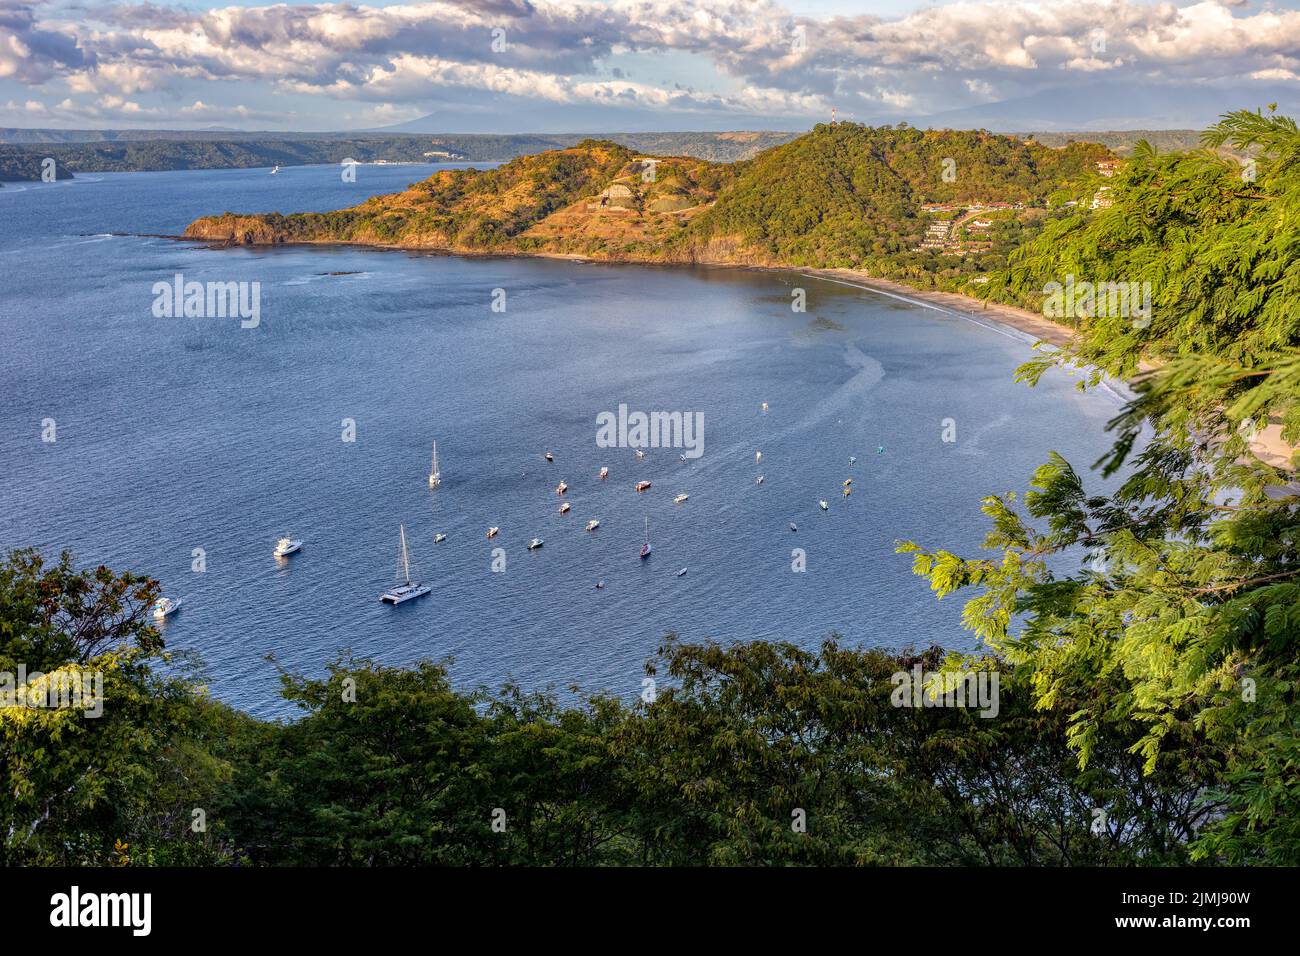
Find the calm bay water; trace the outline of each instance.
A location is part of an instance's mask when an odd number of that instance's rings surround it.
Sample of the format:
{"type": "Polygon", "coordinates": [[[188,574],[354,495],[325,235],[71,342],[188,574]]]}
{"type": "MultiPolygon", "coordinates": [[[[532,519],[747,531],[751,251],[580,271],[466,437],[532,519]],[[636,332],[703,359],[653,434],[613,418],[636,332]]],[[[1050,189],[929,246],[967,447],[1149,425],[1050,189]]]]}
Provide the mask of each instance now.
{"type": "Polygon", "coordinates": [[[456,684],[576,685],[634,695],[643,663],[670,630],[688,639],[782,639],[812,646],[833,632],[857,646],[973,646],[959,626],[960,597],[939,603],[893,547],[898,538],[974,553],[988,526],[977,508],[983,494],[1020,489],[1052,448],[1084,469],[1107,445],[1101,428],[1119,404],[1108,392],[1080,393],[1061,375],[1032,390],[1012,383],[1013,368],[1032,354],[1023,336],[827,281],[736,270],[667,269],[520,259],[467,259],[345,248],[227,249],[108,233],[179,233],[194,217],[218,211],[337,209],[428,175],[428,168],[360,167],[357,184],[342,183],[336,167],[95,175],[64,183],[0,188],[0,548],[72,549],[80,563],[149,572],[186,605],[164,628],[168,645],[200,652],[216,695],[261,716],[286,713],[268,655],[315,674],[342,647],[392,663],[451,656],[456,684]],[[597,448],[596,415],[619,407],[704,413],[704,456],[683,464],[674,451],[597,448]],[[261,326],[246,330],[234,319],[154,318],[152,285],[178,273],[188,280],[261,282],[261,326]],[[393,609],[376,600],[395,573],[399,521],[405,523],[417,570],[433,594],[393,609]],[[275,538],[288,531],[306,543],[288,562],[271,557],[275,538]],[[432,492],[425,483],[431,440],[438,440],[444,483],[432,492]],[[637,559],[647,516],[655,551],[649,561],[637,559]],[[560,516],[554,486],[564,479],[573,511],[560,516]],[[789,308],[794,285],[808,289],[807,314],[789,308]],[[942,442],[942,419],[956,419],[958,442],[942,442]],[[806,550],[807,573],[791,573],[794,547],[806,550]],[[506,573],[491,572],[493,547],[506,550],[506,573]],[[191,572],[193,548],[206,550],[207,571],[191,572]],[[41,442],[45,418],[57,421],[57,442],[41,442]],[[492,289],[505,289],[506,312],[491,311],[492,289]],[[343,419],[356,420],[356,442],[341,441],[343,419]]]}

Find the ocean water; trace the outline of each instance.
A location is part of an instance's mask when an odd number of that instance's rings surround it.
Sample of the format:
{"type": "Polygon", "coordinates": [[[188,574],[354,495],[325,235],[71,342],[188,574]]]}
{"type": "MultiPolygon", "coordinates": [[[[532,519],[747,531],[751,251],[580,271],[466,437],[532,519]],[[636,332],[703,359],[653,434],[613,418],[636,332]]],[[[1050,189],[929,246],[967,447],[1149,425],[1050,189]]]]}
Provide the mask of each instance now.
{"type": "Polygon", "coordinates": [[[391,663],[452,657],[452,680],[464,687],[506,681],[637,694],[645,661],[670,631],[686,639],[780,639],[813,646],[834,632],[851,646],[974,646],[959,624],[962,595],[938,602],[894,546],[899,538],[974,554],[987,528],[978,503],[985,494],[1021,489],[1051,449],[1084,468],[1100,455],[1119,397],[1052,374],[1036,390],[1012,383],[1013,369],[1032,354],[1022,334],[835,283],[783,273],[602,265],[543,259],[463,258],[339,247],[223,250],[140,234],[180,232],[193,217],[214,212],[337,209],[424,177],[428,168],[362,166],[351,185],[333,167],[90,175],[65,183],[0,188],[0,548],[72,549],[80,563],[148,572],[185,605],[163,628],[168,645],[201,654],[215,695],[260,716],[288,714],[268,652],[287,667],[317,673],[343,647],[391,663]],[[597,415],[627,409],[703,414],[703,456],[683,462],[674,450],[597,447],[597,415]],[[153,285],[181,273],[187,281],[260,283],[260,325],[243,329],[236,318],[155,318],[153,285]],[[433,594],[394,608],[377,601],[395,574],[399,524],[405,525],[417,574],[433,594]],[[301,554],[277,561],[271,549],[284,532],[305,540],[301,554]],[[437,439],[444,483],[432,492],[426,485],[431,441],[437,439]],[[791,311],[794,287],[807,289],[807,313],[791,311]],[[647,518],[654,555],[638,559],[647,518]],[[207,570],[192,571],[194,549],[204,549],[207,570]],[[44,420],[55,420],[56,441],[42,441],[44,420]],[[505,311],[493,311],[494,290],[504,290],[505,311]],[[343,441],[346,419],[355,422],[355,441],[343,441]],[[958,440],[941,440],[950,417],[958,440]],[[801,548],[807,571],[792,571],[801,548]]]}

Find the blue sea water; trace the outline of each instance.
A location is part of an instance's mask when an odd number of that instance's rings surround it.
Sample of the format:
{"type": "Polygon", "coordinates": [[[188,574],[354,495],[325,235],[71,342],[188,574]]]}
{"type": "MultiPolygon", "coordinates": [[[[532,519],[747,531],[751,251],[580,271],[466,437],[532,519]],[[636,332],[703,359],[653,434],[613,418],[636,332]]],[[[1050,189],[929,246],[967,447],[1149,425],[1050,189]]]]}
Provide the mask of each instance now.
{"type": "Polygon", "coordinates": [[[961,595],[939,603],[894,548],[899,538],[973,554],[988,528],[978,503],[985,494],[1021,489],[1051,449],[1084,468],[1100,455],[1119,398],[1052,374],[1035,390],[1012,382],[1013,369],[1032,354],[1024,335],[840,284],[783,273],[604,265],[543,259],[454,257],[334,247],[223,250],[139,234],[173,234],[204,213],[337,209],[427,176],[429,168],[363,166],[351,185],[332,167],[88,175],[57,184],[8,184],[0,195],[0,548],[72,549],[79,561],[156,575],[185,608],[163,627],[168,645],[200,653],[217,696],[260,716],[287,714],[269,652],[287,667],[317,673],[343,647],[391,663],[450,656],[457,685],[520,683],[637,694],[644,661],[671,631],[686,639],[779,639],[812,646],[835,631],[851,646],[974,646],[959,624],[961,595]],[[703,414],[703,457],[682,463],[677,451],[598,448],[596,415],[620,406],[703,414]],[[261,324],[245,330],[236,319],[155,318],[153,286],[180,273],[189,281],[260,282],[261,324]],[[395,575],[399,522],[405,525],[418,575],[434,593],[393,609],[377,599],[395,575]],[[280,562],[270,552],[284,532],[305,540],[301,554],[280,562]],[[444,483],[432,492],[426,482],[431,441],[437,439],[444,483]],[[794,286],[808,290],[807,313],[791,311],[794,286]],[[559,515],[559,481],[568,481],[571,513],[559,515]],[[655,553],[638,559],[647,517],[655,553]],[[56,421],[57,441],[42,442],[43,420],[56,421]],[[945,418],[956,420],[957,441],[942,441],[945,418]],[[806,573],[793,572],[794,548],[806,553],[806,573]],[[492,571],[495,547],[505,551],[505,572],[492,571]],[[505,312],[491,310],[495,289],[505,290],[505,312]],[[344,419],[355,421],[356,441],[343,442],[344,419]],[[190,570],[201,547],[207,570],[190,570]]]}

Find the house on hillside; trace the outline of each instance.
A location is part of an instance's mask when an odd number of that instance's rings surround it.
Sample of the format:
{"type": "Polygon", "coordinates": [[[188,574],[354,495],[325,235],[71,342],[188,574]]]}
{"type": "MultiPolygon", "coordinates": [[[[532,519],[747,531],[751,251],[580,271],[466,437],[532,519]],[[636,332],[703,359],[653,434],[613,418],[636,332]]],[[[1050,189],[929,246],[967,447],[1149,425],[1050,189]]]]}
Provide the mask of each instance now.
{"type": "Polygon", "coordinates": [[[622,209],[629,209],[633,207],[634,201],[634,193],[629,187],[621,183],[613,183],[599,194],[596,202],[588,204],[588,209],[595,211],[622,209]]]}
{"type": "Polygon", "coordinates": [[[1097,171],[1103,176],[1109,178],[1114,176],[1118,170],[1120,165],[1119,161],[1115,160],[1101,160],[1096,163],[1097,171]]]}

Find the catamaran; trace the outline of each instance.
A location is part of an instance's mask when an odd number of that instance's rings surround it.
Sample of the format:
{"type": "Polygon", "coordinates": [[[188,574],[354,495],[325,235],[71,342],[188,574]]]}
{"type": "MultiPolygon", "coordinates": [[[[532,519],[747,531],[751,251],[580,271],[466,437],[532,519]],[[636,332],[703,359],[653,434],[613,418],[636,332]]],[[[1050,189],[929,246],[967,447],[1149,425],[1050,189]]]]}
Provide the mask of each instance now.
{"type": "Polygon", "coordinates": [[[428,478],[428,485],[431,489],[439,487],[441,480],[437,457],[436,440],[432,445],[432,456],[431,469],[428,478]]]}
{"type": "Polygon", "coordinates": [[[389,589],[381,594],[380,601],[395,605],[431,593],[431,587],[411,580],[409,553],[404,531],[404,525],[399,525],[400,546],[398,572],[398,580],[404,582],[389,589]]]}
{"type": "Polygon", "coordinates": [[[178,611],[182,607],[183,599],[178,598],[174,599],[162,597],[155,602],[152,613],[155,619],[161,620],[178,611]]]}
{"type": "Polygon", "coordinates": [[[648,517],[645,518],[645,540],[642,548],[640,552],[640,557],[644,559],[648,558],[652,552],[652,547],[648,535],[648,517]]]}
{"type": "Polygon", "coordinates": [[[285,557],[294,553],[300,550],[302,546],[302,542],[286,536],[279,539],[273,553],[275,557],[285,557]]]}

